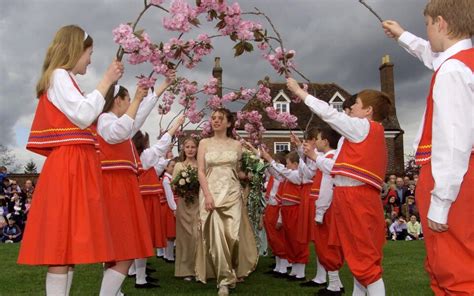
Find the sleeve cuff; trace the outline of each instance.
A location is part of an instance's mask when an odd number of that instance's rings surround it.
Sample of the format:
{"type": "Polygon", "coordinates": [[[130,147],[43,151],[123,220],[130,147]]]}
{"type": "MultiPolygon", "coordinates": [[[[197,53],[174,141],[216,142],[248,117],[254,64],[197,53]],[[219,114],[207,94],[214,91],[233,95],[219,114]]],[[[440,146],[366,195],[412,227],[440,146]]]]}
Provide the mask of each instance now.
{"type": "Polygon", "coordinates": [[[317,223],[323,223],[324,213],[316,213],[315,220],[317,223]]]}
{"type": "Polygon", "coordinates": [[[448,216],[451,204],[447,206],[441,206],[437,205],[432,202],[431,201],[430,207],[428,213],[428,219],[429,219],[437,223],[443,224],[447,224],[448,216]]]}
{"type": "Polygon", "coordinates": [[[408,46],[411,42],[417,38],[416,36],[411,33],[407,31],[404,31],[397,40],[399,44],[405,47],[409,47],[408,46]]]}

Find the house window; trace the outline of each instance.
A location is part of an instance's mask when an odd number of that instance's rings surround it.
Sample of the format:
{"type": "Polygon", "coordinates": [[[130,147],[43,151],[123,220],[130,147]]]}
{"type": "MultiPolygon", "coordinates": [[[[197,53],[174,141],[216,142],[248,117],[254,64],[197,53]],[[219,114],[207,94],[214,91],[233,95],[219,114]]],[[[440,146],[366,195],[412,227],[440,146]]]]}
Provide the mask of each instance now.
{"type": "Polygon", "coordinates": [[[285,151],[290,151],[290,143],[288,142],[275,142],[274,145],[274,153],[276,153],[281,152],[287,150],[285,151]]]}
{"type": "Polygon", "coordinates": [[[341,102],[333,102],[331,105],[340,112],[343,112],[343,103],[341,102]]]}
{"type": "Polygon", "coordinates": [[[289,104],[285,102],[276,102],[275,105],[275,109],[280,113],[285,113],[289,112],[289,104]]]}
{"type": "Polygon", "coordinates": [[[329,104],[340,112],[343,112],[343,103],[345,100],[339,92],[336,92],[333,96],[329,101],[329,104]]]}

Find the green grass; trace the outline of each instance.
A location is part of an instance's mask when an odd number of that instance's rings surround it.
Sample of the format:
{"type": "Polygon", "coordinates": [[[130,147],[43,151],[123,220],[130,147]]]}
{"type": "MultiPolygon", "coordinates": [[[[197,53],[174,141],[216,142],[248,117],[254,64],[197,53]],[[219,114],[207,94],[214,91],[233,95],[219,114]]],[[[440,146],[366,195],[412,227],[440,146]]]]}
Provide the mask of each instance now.
{"type": "MultiPolygon", "coordinates": [[[[429,285],[428,277],[423,268],[423,262],[425,254],[423,241],[402,241],[396,242],[388,241],[384,250],[384,280],[386,287],[387,295],[432,295],[429,285]]],[[[46,267],[33,267],[16,265],[19,244],[0,244],[0,295],[45,295],[44,286],[46,267]]],[[[149,290],[138,290],[134,288],[134,279],[126,279],[122,290],[128,295],[217,295],[215,281],[209,281],[207,285],[194,282],[187,282],[173,277],[174,272],[173,265],[154,258],[149,260],[150,264],[158,271],[152,276],[159,277],[161,288],[149,290]]],[[[311,288],[300,288],[298,284],[263,274],[274,261],[271,257],[261,257],[257,269],[245,282],[238,285],[230,295],[314,295],[315,289],[311,288]]],[[[102,273],[101,264],[76,266],[71,295],[98,295],[102,273]]],[[[346,295],[352,295],[352,276],[345,265],[341,272],[341,279],[346,288],[346,295]]],[[[313,278],[315,271],[314,252],[312,252],[312,259],[306,268],[306,278],[313,278]]]]}

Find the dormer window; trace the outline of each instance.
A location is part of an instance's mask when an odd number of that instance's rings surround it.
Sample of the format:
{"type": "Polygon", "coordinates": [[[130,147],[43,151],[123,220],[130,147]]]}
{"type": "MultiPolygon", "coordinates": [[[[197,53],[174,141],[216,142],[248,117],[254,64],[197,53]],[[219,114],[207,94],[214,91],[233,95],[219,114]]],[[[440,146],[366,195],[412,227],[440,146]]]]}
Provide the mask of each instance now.
{"type": "Polygon", "coordinates": [[[277,111],[281,113],[282,112],[290,113],[290,104],[291,100],[290,99],[285,93],[283,90],[280,90],[279,92],[273,100],[273,106],[277,111]]]}
{"type": "Polygon", "coordinates": [[[339,111],[339,112],[343,112],[343,102],[345,101],[341,94],[338,92],[337,91],[329,101],[329,104],[339,111]]]}

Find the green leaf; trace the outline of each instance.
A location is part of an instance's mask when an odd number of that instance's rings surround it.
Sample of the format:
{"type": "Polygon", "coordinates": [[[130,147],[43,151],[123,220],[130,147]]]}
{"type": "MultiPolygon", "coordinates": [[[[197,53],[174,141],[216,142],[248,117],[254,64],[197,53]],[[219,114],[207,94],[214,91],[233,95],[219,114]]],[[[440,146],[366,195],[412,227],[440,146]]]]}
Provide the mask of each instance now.
{"type": "Polygon", "coordinates": [[[249,52],[253,51],[254,47],[253,46],[250,42],[245,42],[244,41],[243,46],[245,50],[245,51],[249,52]]]}

